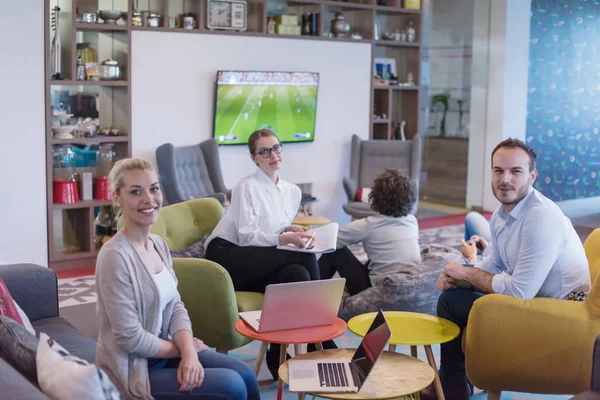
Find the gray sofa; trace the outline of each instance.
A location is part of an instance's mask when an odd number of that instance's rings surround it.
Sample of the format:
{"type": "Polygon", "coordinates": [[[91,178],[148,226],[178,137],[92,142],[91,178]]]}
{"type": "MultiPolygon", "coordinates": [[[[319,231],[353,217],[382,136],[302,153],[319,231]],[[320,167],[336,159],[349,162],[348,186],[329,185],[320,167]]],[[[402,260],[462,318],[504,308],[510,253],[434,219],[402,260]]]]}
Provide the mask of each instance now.
{"type": "MultiPolygon", "coordinates": [[[[37,333],[44,332],[74,355],[93,363],[95,361],[96,345],[95,340],[81,333],[67,321],[59,316],[58,289],[57,277],[54,271],[34,264],[0,265],[0,277],[5,283],[11,295],[27,315],[37,333]]],[[[0,391],[2,398],[13,399],[49,399],[33,385],[8,363],[0,358],[0,391]]]]}

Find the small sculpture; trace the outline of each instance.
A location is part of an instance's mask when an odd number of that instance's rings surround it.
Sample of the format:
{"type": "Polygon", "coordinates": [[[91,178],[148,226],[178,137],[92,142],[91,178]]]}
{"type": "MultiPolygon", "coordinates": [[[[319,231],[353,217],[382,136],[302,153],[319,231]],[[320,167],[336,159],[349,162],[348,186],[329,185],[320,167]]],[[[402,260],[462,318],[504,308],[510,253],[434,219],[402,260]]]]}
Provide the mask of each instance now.
{"type": "Polygon", "coordinates": [[[333,37],[345,37],[350,30],[350,25],[346,21],[345,17],[341,11],[336,11],[334,19],[331,20],[331,32],[333,37]]]}

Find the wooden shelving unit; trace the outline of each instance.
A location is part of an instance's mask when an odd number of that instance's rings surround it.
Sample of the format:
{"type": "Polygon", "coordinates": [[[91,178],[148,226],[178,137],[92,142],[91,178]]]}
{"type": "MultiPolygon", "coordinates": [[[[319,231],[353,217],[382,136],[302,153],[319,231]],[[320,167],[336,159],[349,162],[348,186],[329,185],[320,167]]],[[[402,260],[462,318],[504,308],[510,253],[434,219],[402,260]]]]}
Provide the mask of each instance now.
{"type": "Polygon", "coordinates": [[[133,132],[131,122],[131,31],[150,31],[172,33],[278,38],[284,40],[319,40],[337,42],[357,42],[371,44],[373,58],[393,58],[396,62],[399,81],[406,82],[407,73],[411,73],[416,86],[371,85],[371,112],[370,137],[374,139],[393,139],[395,126],[402,120],[406,120],[406,132],[408,140],[417,133],[420,89],[420,66],[421,10],[404,9],[404,0],[388,0],[385,5],[378,5],[379,0],[349,1],[309,0],[288,0],[285,13],[299,15],[308,12],[319,13],[318,33],[314,36],[275,35],[267,33],[267,0],[248,0],[248,29],[243,32],[206,29],[206,0],[111,0],[113,9],[126,12],[125,20],[121,19],[118,24],[88,23],[77,22],[77,12],[93,12],[99,9],[107,9],[105,0],[45,0],[46,117],[48,233],[49,265],[54,268],[63,269],[94,266],[97,251],[93,221],[98,207],[109,207],[112,202],[104,200],[89,200],[71,204],[54,204],[52,191],[53,165],[52,154],[54,146],[68,144],[86,148],[106,143],[114,143],[119,158],[131,156],[133,132]],[[54,139],[51,133],[53,98],[60,91],[79,93],[99,92],[100,101],[100,124],[119,128],[121,136],[98,136],[86,138],[54,139]],[[117,81],[76,81],[77,43],[83,37],[83,42],[92,41],[98,46],[98,63],[110,56],[121,61],[122,79],[117,81]],[[61,9],[62,66],[63,80],[51,80],[50,47],[52,36],[50,21],[52,8],[57,4],[61,9]],[[363,39],[329,37],[330,22],[337,10],[342,11],[351,27],[351,32],[359,32],[363,39]],[[143,11],[153,11],[162,14],[162,27],[132,26],[131,17],[135,4],[143,11]],[[404,28],[409,20],[413,20],[417,34],[417,42],[403,42],[380,39],[385,31],[394,32],[404,28]],[[169,27],[169,18],[185,12],[194,15],[197,27],[190,29],[169,27]],[[386,114],[386,118],[373,118],[374,113],[386,114]],[[374,32],[376,24],[381,32],[374,32]],[[65,244],[66,238],[74,242],[65,244]]]}

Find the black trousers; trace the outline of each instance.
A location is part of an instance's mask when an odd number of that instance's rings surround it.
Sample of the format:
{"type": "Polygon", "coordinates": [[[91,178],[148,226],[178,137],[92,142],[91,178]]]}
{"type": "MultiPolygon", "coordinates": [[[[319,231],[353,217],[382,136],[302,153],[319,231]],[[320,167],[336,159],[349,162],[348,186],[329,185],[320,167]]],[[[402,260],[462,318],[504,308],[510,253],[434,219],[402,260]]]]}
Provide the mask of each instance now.
{"type": "Polygon", "coordinates": [[[230,274],[236,291],[247,291],[264,292],[267,285],[277,283],[281,283],[314,280],[320,279],[319,270],[315,254],[281,250],[274,247],[246,246],[239,246],[221,238],[215,238],[209,243],[206,254],[206,258],[223,266],[230,274]]]}
{"type": "Polygon", "coordinates": [[[441,382],[444,387],[453,387],[466,384],[465,357],[462,348],[462,335],[467,323],[469,314],[474,302],[485,294],[483,293],[466,289],[457,288],[443,292],[438,299],[437,312],[438,316],[454,322],[460,329],[460,335],[450,342],[441,344],[441,361],[440,376],[441,382]]]}
{"type": "Polygon", "coordinates": [[[346,279],[346,287],[350,295],[355,295],[367,289],[371,286],[367,265],[362,264],[346,246],[331,253],[324,254],[319,258],[319,262],[320,275],[322,279],[329,279],[338,271],[341,277],[346,279]]]}

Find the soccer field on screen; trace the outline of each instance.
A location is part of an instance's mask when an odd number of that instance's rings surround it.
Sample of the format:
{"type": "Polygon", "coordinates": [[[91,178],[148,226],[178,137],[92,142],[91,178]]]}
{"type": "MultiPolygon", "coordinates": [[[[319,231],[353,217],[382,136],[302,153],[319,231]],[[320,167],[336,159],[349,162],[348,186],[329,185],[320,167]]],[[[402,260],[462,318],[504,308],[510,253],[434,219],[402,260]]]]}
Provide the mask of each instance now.
{"type": "Polygon", "coordinates": [[[215,127],[214,136],[219,144],[246,144],[252,132],[258,129],[265,128],[273,130],[278,136],[281,142],[300,142],[313,140],[316,112],[317,86],[254,85],[220,85],[217,90],[217,100],[215,116],[215,127]]]}

